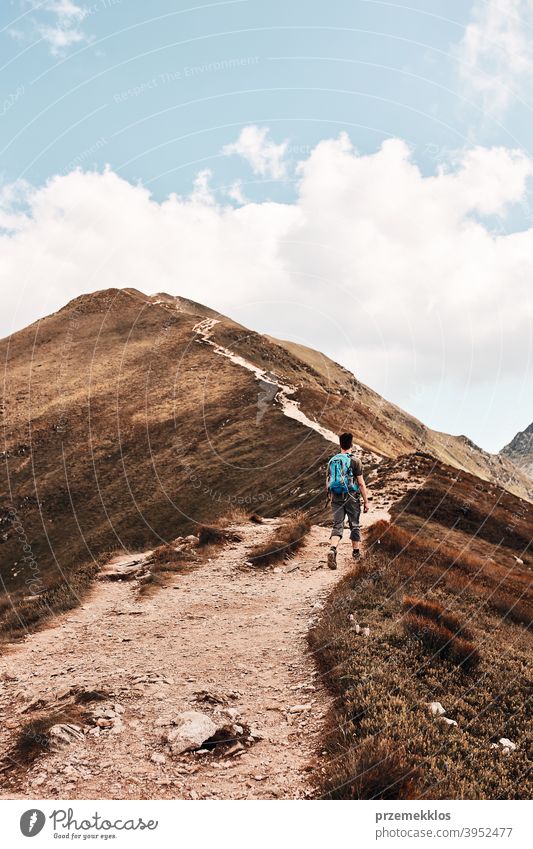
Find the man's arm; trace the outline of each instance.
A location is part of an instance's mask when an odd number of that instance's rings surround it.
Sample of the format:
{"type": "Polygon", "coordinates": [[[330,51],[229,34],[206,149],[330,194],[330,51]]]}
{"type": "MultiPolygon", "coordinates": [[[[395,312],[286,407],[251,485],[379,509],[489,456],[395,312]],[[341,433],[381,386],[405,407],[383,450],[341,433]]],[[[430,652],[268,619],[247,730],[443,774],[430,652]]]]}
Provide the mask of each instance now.
{"type": "Polygon", "coordinates": [[[363,499],[364,509],[364,513],[368,512],[369,508],[368,494],[366,486],[363,475],[357,475],[357,482],[363,499]]]}

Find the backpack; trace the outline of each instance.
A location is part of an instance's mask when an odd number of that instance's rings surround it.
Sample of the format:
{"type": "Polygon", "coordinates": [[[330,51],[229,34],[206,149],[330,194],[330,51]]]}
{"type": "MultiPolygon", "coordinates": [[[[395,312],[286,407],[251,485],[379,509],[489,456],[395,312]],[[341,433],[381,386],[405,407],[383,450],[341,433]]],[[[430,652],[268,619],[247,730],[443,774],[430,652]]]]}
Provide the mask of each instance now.
{"type": "Polygon", "coordinates": [[[356,492],[360,489],[354,480],[352,465],[352,458],[350,454],[342,453],[338,453],[329,460],[328,467],[327,487],[330,492],[336,494],[345,494],[351,492],[356,492]]]}

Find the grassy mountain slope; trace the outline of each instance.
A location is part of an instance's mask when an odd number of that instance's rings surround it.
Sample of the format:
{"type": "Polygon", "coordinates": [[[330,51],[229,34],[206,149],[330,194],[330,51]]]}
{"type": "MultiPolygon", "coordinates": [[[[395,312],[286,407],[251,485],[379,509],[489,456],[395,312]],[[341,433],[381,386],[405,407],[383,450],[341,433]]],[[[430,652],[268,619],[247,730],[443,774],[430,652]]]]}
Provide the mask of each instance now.
{"type": "Polygon", "coordinates": [[[366,539],[367,557],[337,585],[309,639],[324,675],[337,696],[327,741],[328,763],[320,781],[322,794],[329,798],[436,799],[529,799],[532,791],[529,743],[531,699],[531,633],[533,610],[532,568],[533,506],[495,486],[487,487],[471,474],[458,472],[427,456],[410,455],[382,465],[374,489],[394,490],[397,480],[421,479],[421,485],[410,489],[394,504],[391,523],[382,520],[371,527],[366,539]],[[430,704],[438,701],[445,710],[444,718],[432,714],[430,704]],[[505,754],[499,740],[508,738],[516,748],[505,754]],[[357,632],[356,625],[370,628],[368,638],[357,632]]]}
{"type": "MultiPolygon", "coordinates": [[[[303,412],[335,432],[352,429],[370,466],[367,449],[391,458],[423,447],[450,462],[487,477],[493,473],[483,453],[471,446],[463,452],[461,439],[438,436],[358,382],[347,370],[314,352],[256,334],[200,304],[165,294],[148,297],[133,289],[103,291],[79,297],[54,314],[0,342],[4,374],[0,412],[3,440],[0,458],[0,558],[4,593],[0,606],[0,618],[7,631],[22,630],[58,609],[75,603],[94,572],[94,565],[112,549],[148,548],[195,529],[198,522],[210,522],[237,506],[272,516],[293,508],[310,508],[319,518],[323,513],[323,474],[332,445],[314,430],[285,416],[277,403],[245,368],[218,354],[195,329],[202,319],[217,319],[210,338],[294,387],[303,412]]],[[[505,460],[497,460],[506,474],[508,487],[525,495],[527,480],[505,460]]]]}
{"type": "MultiPolygon", "coordinates": [[[[154,546],[242,504],[246,509],[271,514],[313,498],[300,494],[322,484],[321,466],[329,447],[322,437],[288,418],[273,404],[258,419],[258,388],[252,374],[217,355],[193,331],[200,316],[152,303],[132,292],[110,291],[78,298],[63,309],[0,343],[5,364],[3,393],[0,524],[0,553],[5,594],[2,613],[6,627],[16,629],[41,618],[48,605],[73,603],[94,559],[113,549],[154,546]],[[72,572],[87,563],[78,582],[72,572]],[[65,587],[64,574],[74,586],[74,593],[65,587]],[[44,592],[35,597],[36,581],[44,592]]],[[[235,332],[236,325],[226,322],[227,332],[235,332]]]]}
{"type": "Polygon", "coordinates": [[[344,421],[345,410],[349,409],[348,419],[361,445],[386,457],[393,458],[405,453],[423,451],[452,466],[472,473],[486,480],[492,481],[522,497],[533,499],[533,486],[526,473],[515,465],[513,456],[503,454],[492,455],[482,449],[465,436],[454,436],[429,429],[424,424],[395,405],[385,400],[374,391],[356,379],[351,373],[319,352],[298,344],[286,341],[279,341],[293,356],[321,375],[323,387],[327,389],[330,397],[326,406],[323,396],[314,387],[304,386],[298,395],[304,408],[320,410],[320,420],[335,430],[340,421],[344,421]],[[339,394],[342,399],[342,420],[335,399],[339,394]]]}

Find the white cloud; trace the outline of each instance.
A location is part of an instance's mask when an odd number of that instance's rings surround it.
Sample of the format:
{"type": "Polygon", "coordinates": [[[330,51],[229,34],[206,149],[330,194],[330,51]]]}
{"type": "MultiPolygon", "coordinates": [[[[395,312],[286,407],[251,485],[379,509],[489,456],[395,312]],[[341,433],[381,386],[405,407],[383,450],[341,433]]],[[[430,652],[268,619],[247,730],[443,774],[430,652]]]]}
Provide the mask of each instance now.
{"type": "Polygon", "coordinates": [[[233,143],[226,145],[223,149],[224,155],[240,155],[249,163],[254,173],[274,179],[283,179],[286,175],[286,164],[284,160],[287,149],[288,143],[284,142],[277,144],[269,138],[269,128],[252,125],[243,128],[237,140],[233,143]]]}
{"type": "Polygon", "coordinates": [[[27,17],[27,30],[10,30],[10,35],[18,40],[30,37],[38,37],[44,40],[48,45],[53,56],[62,56],[69,47],[89,40],[81,26],[81,24],[90,13],[86,7],[70,0],[24,0],[23,5],[31,8],[32,14],[27,17]]]}
{"type": "Polygon", "coordinates": [[[207,206],[214,205],[214,199],[210,187],[210,181],[212,176],[212,172],[210,169],[206,168],[197,173],[194,181],[193,190],[191,194],[191,201],[207,206]]]}
{"type": "Polygon", "coordinates": [[[353,369],[359,378],[400,403],[427,387],[454,380],[466,389],[487,383],[494,387],[500,376],[525,380],[531,359],[533,316],[533,227],[520,232],[491,232],[480,215],[505,216],[511,205],[525,201],[533,161],[521,152],[500,148],[473,148],[433,176],[422,176],[403,140],[389,139],[373,154],[359,155],[344,136],[320,142],[299,168],[298,195],[294,203],[218,204],[209,186],[209,172],[200,172],[191,196],[155,201],[144,187],[130,184],[108,169],[103,173],[75,171],[35,190],[23,184],[5,188],[2,197],[3,226],[11,229],[0,237],[0,278],[3,282],[1,334],[54,310],[76,295],[101,288],[132,286],[144,291],[178,293],[222,310],[244,324],[321,349],[353,369]]]}
{"type": "Polygon", "coordinates": [[[509,106],[514,96],[523,94],[526,85],[530,85],[533,79],[533,43],[531,30],[533,23],[533,0],[476,0],[473,8],[472,19],[467,26],[459,48],[459,55],[461,75],[473,94],[480,97],[483,108],[488,112],[500,114],[509,106]]]}
{"type": "Polygon", "coordinates": [[[242,188],[242,180],[237,180],[224,190],[225,195],[238,204],[242,205],[246,203],[247,201],[242,188]]]}
{"type": "Polygon", "coordinates": [[[26,180],[20,179],[15,182],[0,187],[0,233],[2,230],[13,232],[23,229],[29,222],[26,212],[30,207],[32,192],[32,187],[26,180]]]}

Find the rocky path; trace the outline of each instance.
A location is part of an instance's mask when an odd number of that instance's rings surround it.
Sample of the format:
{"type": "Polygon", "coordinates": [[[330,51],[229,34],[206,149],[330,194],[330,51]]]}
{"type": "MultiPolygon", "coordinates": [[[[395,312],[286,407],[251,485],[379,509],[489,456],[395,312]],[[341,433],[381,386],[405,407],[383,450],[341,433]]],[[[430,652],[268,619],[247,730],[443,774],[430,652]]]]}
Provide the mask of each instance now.
{"type": "Polygon", "coordinates": [[[3,790],[3,798],[300,798],[313,793],[311,773],[320,755],[320,739],[330,701],[307,650],[306,636],[310,620],[333,585],[349,566],[349,542],[344,542],[337,573],[325,568],[328,539],[327,529],[313,527],[303,548],[293,560],[277,569],[263,572],[244,566],[249,548],[272,532],[275,519],[260,525],[248,523],[237,528],[244,541],[224,547],[212,561],[187,574],[169,575],[165,586],[142,599],[132,582],[98,582],[82,607],[61,617],[55,626],[34,634],[0,659],[0,712],[7,720],[0,725],[2,755],[11,747],[15,731],[32,714],[26,708],[38,699],[49,706],[73,687],[110,692],[107,701],[90,706],[100,714],[99,725],[59,751],[42,757],[30,768],[17,791],[3,790]],[[250,728],[253,739],[231,756],[212,753],[171,754],[164,741],[179,713],[192,710],[204,712],[218,722],[226,709],[237,723],[250,728]]]}
{"type": "MultiPolygon", "coordinates": [[[[272,387],[273,392],[271,397],[276,400],[285,416],[296,421],[323,436],[326,441],[338,446],[338,434],[325,427],[315,420],[310,418],[304,413],[299,404],[293,397],[297,391],[295,387],[284,383],[271,371],[260,368],[231,350],[217,343],[211,339],[211,334],[215,326],[219,323],[217,319],[207,318],[197,324],[193,329],[200,341],[211,346],[215,353],[228,359],[234,364],[251,372],[257,380],[272,387]]],[[[366,450],[364,454],[367,460],[379,463],[383,458],[373,452],[366,450]]],[[[362,447],[354,443],[354,448],[359,454],[363,453],[362,447]]]]}

